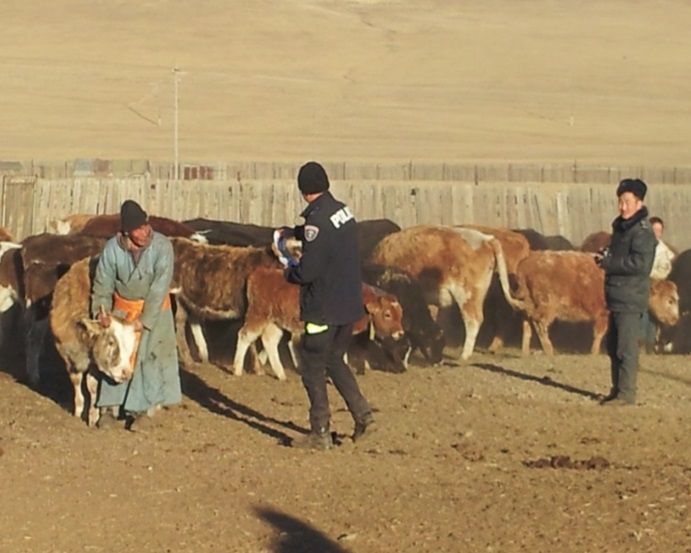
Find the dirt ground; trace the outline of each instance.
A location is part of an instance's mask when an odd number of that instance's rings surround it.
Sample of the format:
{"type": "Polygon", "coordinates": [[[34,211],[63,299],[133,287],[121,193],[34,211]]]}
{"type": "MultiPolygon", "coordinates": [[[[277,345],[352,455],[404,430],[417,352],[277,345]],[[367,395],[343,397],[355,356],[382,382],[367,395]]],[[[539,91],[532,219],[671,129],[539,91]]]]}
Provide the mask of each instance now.
{"type": "Polygon", "coordinates": [[[17,361],[0,376],[0,552],[136,551],[300,552],[548,551],[691,552],[691,435],[691,377],[688,358],[680,356],[643,356],[639,407],[599,407],[595,396],[608,391],[609,374],[606,356],[560,355],[553,359],[537,354],[525,359],[511,349],[504,355],[477,354],[462,366],[449,359],[440,368],[415,364],[403,376],[371,371],[358,380],[376,410],[378,432],[368,441],[354,445],[348,438],[353,423],[333,389],[333,426],[341,444],[330,452],[304,452],[285,445],[307,431],[306,397],[297,374],[291,371],[287,382],[252,374],[235,378],[214,364],[182,368],[184,402],[157,415],[159,426],[146,435],[119,429],[93,430],[67,412],[71,398],[66,377],[50,360],[43,368],[51,385],[38,394],[15,380],[17,361]]]}

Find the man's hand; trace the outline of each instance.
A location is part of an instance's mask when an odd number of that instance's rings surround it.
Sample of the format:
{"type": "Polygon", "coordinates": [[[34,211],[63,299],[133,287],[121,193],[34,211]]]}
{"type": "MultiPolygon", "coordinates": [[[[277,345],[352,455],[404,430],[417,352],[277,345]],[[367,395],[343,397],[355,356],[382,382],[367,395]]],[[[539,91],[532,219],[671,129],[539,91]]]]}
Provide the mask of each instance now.
{"type": "Polygon", "coordinates": [[[110,314],[109,314],[104,311],[100,311],[97,316],[97,320],[101,326],[101,327],[105,328],[109,327],[111,323],[111,319],[110,314]]]}

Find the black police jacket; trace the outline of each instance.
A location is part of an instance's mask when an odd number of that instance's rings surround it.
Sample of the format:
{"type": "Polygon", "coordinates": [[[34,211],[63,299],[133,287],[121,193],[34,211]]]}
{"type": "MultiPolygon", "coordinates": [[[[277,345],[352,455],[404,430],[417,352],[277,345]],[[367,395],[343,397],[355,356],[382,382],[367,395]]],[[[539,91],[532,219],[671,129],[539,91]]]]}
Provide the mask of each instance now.
{"type": "Polygon", "coordinates": [[[356,221],[347,206],[333,197],[330,192],[326,191],[309,205],[301,215],[305,220],[305,224],[294,228],[295,236],[303,242],[303,253],[298,266],[286,269],[285,274],[288,281],[300,285],[300,314],[301,320],[318,324],[339,325],[354,323],[364,315],[356,221]]]}
{"type": "Polygon", "coordinates": [[[650,273],[652,268],[657,241],[647,218],[648,214],[647,208],[644,207],[626,221],[620,217],[614,220],[612,238],[608,253],[603,258],[600,264],[605,272],[605,294],[608,307],[612,312],[647,312],[650,286],[650,273]]]}

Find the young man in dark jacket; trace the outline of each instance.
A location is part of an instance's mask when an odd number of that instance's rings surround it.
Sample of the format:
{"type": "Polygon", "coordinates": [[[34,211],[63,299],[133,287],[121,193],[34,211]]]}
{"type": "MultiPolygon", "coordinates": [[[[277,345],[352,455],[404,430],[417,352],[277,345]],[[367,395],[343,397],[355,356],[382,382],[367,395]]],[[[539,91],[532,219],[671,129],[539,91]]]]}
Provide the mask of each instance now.
{"type": "Polygon", "coordinates": [[[641,320],[648,307],[651,271],[657,242],[648,219],[648,212],[643,202],[647,189],[646,183],[639,179],[625,179],[620,182],[617,191],[620,216],[614,220],[611,244],[606,251],[595,256],[605,273],[605,294],[608,307],[611,311],[607,344],[611,365],[612,386],[609,395],[603,400],[602,405],[635,405],[641,320]]]}
{"type": "Polygon", "coordinates": [[[345,402],[356,424],[352,440],[357,441],[374,421],[370,406],[360,391],[352,372],[343,359],[351,338],[353,324],[364,315],[361,287],[360,259],[358,254],[356,222],[348,207],[334,198],[329,191],[329,181],[324,168],[316,162],[309,162],[299,169],[298,186],[304,198],[309,204],[301,215],[306,223],[293,229],[295,237],[303,241],[303,253],[299,263],[286,267],[285,276],[289,282],[300,285],[300,315],[305,324],[305,332],[301,345],[301,356],[303,363],[302,379],[310,401],[310,419],[311,433],[303,440],[295,440],[294,446],[315,449],[329,449],[333,444],[329,426],[330,416],[326,382],[327,372],[345,402]]]}

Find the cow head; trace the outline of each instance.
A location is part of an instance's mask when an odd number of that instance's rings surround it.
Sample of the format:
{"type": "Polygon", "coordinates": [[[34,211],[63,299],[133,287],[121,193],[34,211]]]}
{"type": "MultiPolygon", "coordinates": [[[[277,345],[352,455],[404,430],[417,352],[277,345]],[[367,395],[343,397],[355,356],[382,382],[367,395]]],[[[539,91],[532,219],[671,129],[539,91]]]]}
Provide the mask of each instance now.
{"type": "Polygon", "coordinates": [[[396,340],[400,340],[404,335],[403,322],[403,311],[401,306],[395,297],[389,294],[372,296],[365,303],[365,308],[370,317],[375,334],[378,339],[383,340],[390,338],[396,340]]]}
{"type": "Polygon", "coordinates": [[[98,321],[86,318],[80,321],[87,335],[92,358],[99,371],[117,383],[125,382],[133,376],[134,368],[131,364],[131,360],[138,345],[138,337],[133,324],[126,323],[112,317],[109,327],[103,328],[98,321]]]}
{"type": "Polygon", "coordinates": [[[680,316],[679,305],[679,296],[676,284],[668,280],[652,280],[649,301],[649,308],[652,315],[655,319],[664,325],[673,326],[677,324],[680,316]]]}

